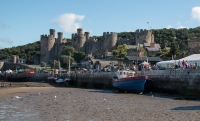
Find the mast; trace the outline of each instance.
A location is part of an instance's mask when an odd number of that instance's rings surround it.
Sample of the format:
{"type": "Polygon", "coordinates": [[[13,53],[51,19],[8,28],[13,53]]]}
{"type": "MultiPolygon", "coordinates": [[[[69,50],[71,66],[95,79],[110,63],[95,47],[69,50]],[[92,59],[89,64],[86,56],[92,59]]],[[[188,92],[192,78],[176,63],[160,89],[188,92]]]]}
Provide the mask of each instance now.
{"type": "Polygon", "coordinates": [[[53,78],[54,76],[54,72],[55,60],[53,62],[53,78]]]}
{"type": "Polygon", "coordinates": [[[137,59],[136,64],[136,70],[138,70],[138,48],[139,42],[137,45],[137,50],[136,54],[137,52],[136,57],[136,61],[137,59]]]}
{"type": "Polygon", "coordinates": [[[61,70],[60,61],[58,61],[59,63],[59,68],[60,72],[59,70],[60,74],[60,78],[61,76],[61,70]]]}
{"type": "Polygon", "coordinates": [[[70,78],[70,61],[71,53],[69,53],[69,68],[68,66],[69,70],[68,68],[69,76],[70,78]]]}

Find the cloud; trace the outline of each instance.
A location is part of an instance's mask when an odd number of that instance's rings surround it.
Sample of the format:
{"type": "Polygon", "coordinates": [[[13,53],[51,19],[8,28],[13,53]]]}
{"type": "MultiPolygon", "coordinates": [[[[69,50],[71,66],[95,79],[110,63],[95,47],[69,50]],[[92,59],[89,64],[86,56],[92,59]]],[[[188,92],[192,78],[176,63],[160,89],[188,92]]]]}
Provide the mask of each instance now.
{"type": "Polygon", "coordinates": [[[0,45],[0,49],[3,49],[2,45],[1,47],[0,45]]]}
{"type": "Polygon", "coordinates": [[[182,26],[180,22],[177,22],[177,27],[178,25],[177,29],[180,29],[187,28],[189,27],[182,26]]]}
{"type": "Polygon", "coordinates": [[[192,10],[191,14],[192,18],[197,20],[200,21],[200,6],[196,7],[193,7],[192,10]]]}
{"type": "Polygon", "coordinates": [[[1,42],[11,45],[13,44],[13,41],[9,40],[11,39],[5,38],[0,38],[0,42],[1,42]]]}
{"type": "Polygon", "coordinates": [[[85,16],[83,15],[77,15],[73,13],[66,13],[61,15],[57,18],[53,20],[55,21],[54,22],[60,26],[58,27],[61,27],[65,32],[69,33],[73,33],[77,31],[77,28],[80,28],[81,26],[80,22],[84,19],[85,16]]]}
{"type": "Polygon", "coordinates": [[[167,29],[173,28],[171,25],[169,25],[168,24],[167,29]]]}

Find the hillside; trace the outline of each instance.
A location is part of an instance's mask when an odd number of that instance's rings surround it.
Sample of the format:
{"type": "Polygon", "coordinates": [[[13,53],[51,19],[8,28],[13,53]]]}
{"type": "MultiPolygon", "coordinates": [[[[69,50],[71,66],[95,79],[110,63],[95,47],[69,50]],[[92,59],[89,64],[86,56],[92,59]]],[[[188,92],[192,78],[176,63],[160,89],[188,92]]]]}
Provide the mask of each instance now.
{"type": "MultiPolygon", "coordinates": [[[[172,29],[174,28],[168,29],[165,28],[161,29],[152,29],[154,36],[155,42],[160,44],[162,48],[167,47],[171,47],[171,45],[172,41],[176,41],[179,46],[179,49],[183,49],[187,46],[185,42],[190,41],[200,37],[200,25],[199,27],[187,29],[186,28],[182,29],[172,29]]],[[[33,55],[40,55],[40,41],[37,41],[37,42],[26,44],[28,45],[14,47],[10,48],[0,49],[0,60],[10,58],[11,55],[17,55],[21,58],[26,59],[26,61],[28,64],[32,64],[33,62],[33,55]]],[[[119,33],[116,34],[118,34],[118,38],[126,38],[134,41],[135,39],[135,32],[123,32],[119,33]]],[[[100,40],[102,39],[102,36],[92,36],[100,40]]],[[[196,40],[199,41],[200,41],[200,39],[196,40]]]]}

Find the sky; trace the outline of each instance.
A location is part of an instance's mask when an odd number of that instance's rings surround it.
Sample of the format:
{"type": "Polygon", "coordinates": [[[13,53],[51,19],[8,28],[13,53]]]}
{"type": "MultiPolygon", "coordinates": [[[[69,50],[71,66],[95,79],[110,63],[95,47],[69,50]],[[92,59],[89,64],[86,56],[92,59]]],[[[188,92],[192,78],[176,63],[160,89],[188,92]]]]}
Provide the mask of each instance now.
{"type": "Polygon", "coordinates": [[[77,32],[77,28],[82,28],[84,32],[90,32],[90,36],[102,36],[104,32],[126,32],[135,31],[138,29],[154,29],[173,28],[177,29],[186,28],[194,28],[200,26],[200,0],[0,0],[0,49],[14,47],[24,45],[35,42],[40,40],[40,36],[45,34],[49,36],[49,29],[56,29],[56,38],[57,36],[57,32],[63,32],[63,38],[71,38],[71,34],[77,32]]]}

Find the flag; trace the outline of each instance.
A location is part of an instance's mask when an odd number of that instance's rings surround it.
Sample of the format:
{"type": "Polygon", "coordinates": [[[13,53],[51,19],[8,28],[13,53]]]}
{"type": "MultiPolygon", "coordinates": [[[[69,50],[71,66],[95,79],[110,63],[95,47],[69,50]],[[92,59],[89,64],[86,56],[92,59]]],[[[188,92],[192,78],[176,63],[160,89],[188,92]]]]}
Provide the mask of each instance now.
{"type": "Polygon", "coordinates": [[[146,61],[148,64],[148,59],[146,55],[146,61]]]}

